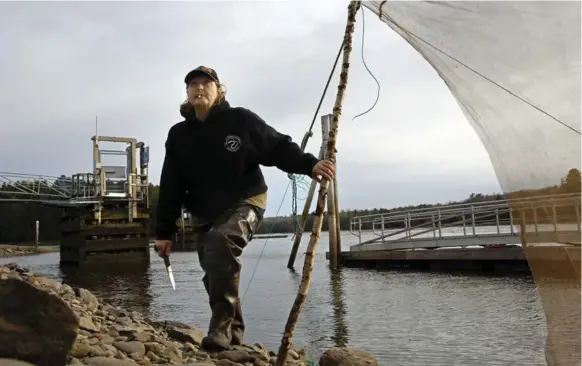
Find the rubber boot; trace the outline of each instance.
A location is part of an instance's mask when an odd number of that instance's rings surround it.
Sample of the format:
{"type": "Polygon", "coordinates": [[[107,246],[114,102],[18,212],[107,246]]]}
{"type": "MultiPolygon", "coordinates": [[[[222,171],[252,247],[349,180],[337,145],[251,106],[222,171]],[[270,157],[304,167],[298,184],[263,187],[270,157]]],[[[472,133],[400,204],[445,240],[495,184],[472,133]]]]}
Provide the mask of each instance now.
{"type": "Polygon", "coordinates": [[[239,299],[235,307],[235,315],[233,321],[231,325],[231,345],[234,346],[243,344],[243,340],[245,327],[242,311],[240,299],[239,299]]]}
{"type": "Polygon", "coordinates": [[[208,334],[202,341],[202,348],[213,350],[227,350],[234,340],[234,345],[242,344],[242,338],[244,331],[244,324],[239,296],[239,286],[241,266],[239,257],[257,229],[261,222],[263,210],[258,210],[247,203],[227,212],[216,221],[205,237],[204,243],[203,268],[207,276],[209,299],[212,314],[208,334]]]}
{"type": "Polygon", "coordinates": [[[207,350],[220,351],[228,349],[231,344],[231,326],[235,316],[235,309],[238,299],[238,282],[234,276],[226,277],[211,274],[209,275],[210,295],[210,300],[212,311],[212,315],[210,321],[208,335],[203,338],[201,346],[207,350]]]}
{"type": "MultiPolygon", "coordinates": [[[[235,310],[235,314],[233,320],[231,324],[231,346],[239,345],[243,345],[243,339],[244,335],[245,327],[241,305],[240,299],[236,302],[235,310]]],[[[205,288],[208,295],[210,295],[208,275],[206,274],[201,278],[205,288]]],[[[212,304],[211,307],[212,310],[212,304]]]]}

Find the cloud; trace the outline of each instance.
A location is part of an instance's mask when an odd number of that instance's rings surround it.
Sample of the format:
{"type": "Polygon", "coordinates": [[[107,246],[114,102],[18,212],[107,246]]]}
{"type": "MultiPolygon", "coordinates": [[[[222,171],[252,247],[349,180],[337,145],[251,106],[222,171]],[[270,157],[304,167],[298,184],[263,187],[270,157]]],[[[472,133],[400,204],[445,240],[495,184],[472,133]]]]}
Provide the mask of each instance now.
{"type": "MultiPolygon", "coordinates": [[[[158,183],[163,157],[163,146],[169,127],[181,119],[177,109],[185,95],[183,77],[187,71],[201,64],[214,67],[227,87],[229,102],[252,109],[280,131],[289,134],[299,142],[309,126],[342,39],[347,5],[334,1],[289,1],[259,2],[195,2],[58,3],[54,2],[35,3],[21,2],[0,4],[0,41],[3,51],[0,60],[0,157],[0,171],[58,175],[92,171],[91,138],[95,131],[95,115],[99,121],[99,135],[134,137],[151,146],[150,181],[158,183]]],[[[369,108],[376,97],[376,85],[361,61],[361,14],[357,20],[349,81],[341,120],[338,145],[342,209],[439,201],[461,198],[471,192],[499,190],[487,153],[443,82],[423,58],[388,27],[366,10],[364,59],[381,84],[380,101],[371,112],[353,121],[353,117],[369,108]]],[[[270,189],[269,214],[274,214],[288,182],[285,173],[269,168],[265,172],[270,189]]],[[[324,115],[332,111],[339,75],[336,70],[321,110],[324,115]]],[[[319,117],[307,149],[316,154],[321,140],[319,117]]],[[[290,204],[285,204],[282,213],[289,214],[290,204]]]]}

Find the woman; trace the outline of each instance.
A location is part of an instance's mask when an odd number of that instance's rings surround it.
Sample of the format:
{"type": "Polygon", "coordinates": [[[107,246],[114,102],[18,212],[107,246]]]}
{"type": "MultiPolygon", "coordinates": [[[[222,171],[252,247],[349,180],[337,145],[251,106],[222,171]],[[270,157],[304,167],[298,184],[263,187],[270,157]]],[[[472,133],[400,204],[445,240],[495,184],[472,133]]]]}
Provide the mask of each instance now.
{"type": "Polygon", "coordinates": [[[182,204],[194,216],[203,222],[200,228],[198,250],[201,265],[205,273],[203,279],[212,312],[208,333],[201,343],[203,348],[220,350],[243,343],[244,324],[239,296],[240,255],[262,222],[267,200],[267,187],[259,165],[274,166],[285,172],[310,176],[314,179],[333,179],[334,165],[325,159],[321,161],[311,154],[305,153],[286,135],[281,134],[248,109],[240,107],[231,107],[225,98],[225,92],[215,70],[201,66],[187,73],[185,80],[188,98],[179,109],[185,120],[171,127],[165,144],[166,152],[161,175],[156,228],[156,246],[161,257],[171,254],[171,239],[176,230],[176,220],[180,215],[182,204]]]}

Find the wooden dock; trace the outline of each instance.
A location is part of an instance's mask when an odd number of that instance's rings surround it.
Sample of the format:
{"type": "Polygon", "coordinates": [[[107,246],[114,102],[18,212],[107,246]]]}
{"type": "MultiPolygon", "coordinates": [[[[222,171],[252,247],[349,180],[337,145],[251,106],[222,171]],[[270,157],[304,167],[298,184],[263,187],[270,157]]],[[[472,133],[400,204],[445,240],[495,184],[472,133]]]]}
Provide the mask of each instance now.
{"type": "MultiPolygon", "coordinates": [[[[581,251],[580,247],[567,247],[541,246],[528,248],[528,256],[526,260],[526,252],[519,246],[507,246],[499,248],[460,248],[425,250],[360,251],[345,251],[340,253],[339,261],[342,267],[389,269],[407,269],[437,271],[441,270],[448,271],[466,271],[509,273],[530,272],[528,261],[547,262],[547,266],[572,266],[573,262],[579,273],[581,251]]],[[[330,257],[328,252],[325,257],[330,257]]]]}
{"type": "MultiPolygon", "coordinates": [[[[471,204],[451,205],[355,217],[351,219],[350,231],[358,240],[348,251],[340,252],[338,260],[340,266],[372,268],[406,268],[426,270],[468,270],[512,272],[529,271],[532,264],[541,265],[549,269],[564,266],[580,273],[580,238],[581,234],[580,209],[580,193],[475,203],[471,204]]],[[[331,263],[332,254],[326,254],[331,263]]]]}

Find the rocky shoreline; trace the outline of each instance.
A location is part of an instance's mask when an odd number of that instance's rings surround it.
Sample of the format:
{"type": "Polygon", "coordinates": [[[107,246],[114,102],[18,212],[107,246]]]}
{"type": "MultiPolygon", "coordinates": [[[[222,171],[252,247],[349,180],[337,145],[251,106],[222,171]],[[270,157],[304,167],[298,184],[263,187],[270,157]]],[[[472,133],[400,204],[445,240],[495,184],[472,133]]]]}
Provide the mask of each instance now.
{"type": "Polygon", "coordinates": [[[0,257],[4,257],[19,256],[44,253],[54,251],[56,250],[52,248],[46,248],[38,247],[38,251],[34,245],[27,246],[29,245],[22,246],[16,245],[0,245],[0,257]]]}
{"type": "MultiPolygon", "coordinates": [[[[41,276],[15,264],[0,266],[0,298],[9,300],[0,301],[0,356],[25,361],[37,366],[81,365],[96,366],[169,365],[206,366],[269,366],[275,363],[276,353],[257,343],[235,346],[228,350],[216,353],[201,350],[200,344],[204,334],[199,330],[185,324],[171,321],[153,321],[136,312],[130,312],[103,302],[86,289],[76,288],[41,276]]],[[[352,360],[347,365],[379,365],[373,356],[358,350],[344,348],[327,350],[318,361],[320,366],[344,365],[343,361],[352,360]]],[[[312,366],[318,363],[306,359],[303,349],[292,348],[287,356],[286,366],[312,366]]]]}
{"type": "Polygon", "coordinates": [[[32,254],[37,252],[35,247],[28,247],[8,246],[0,246],[0,257],[14,256],[27,255],[32,254]]]}

